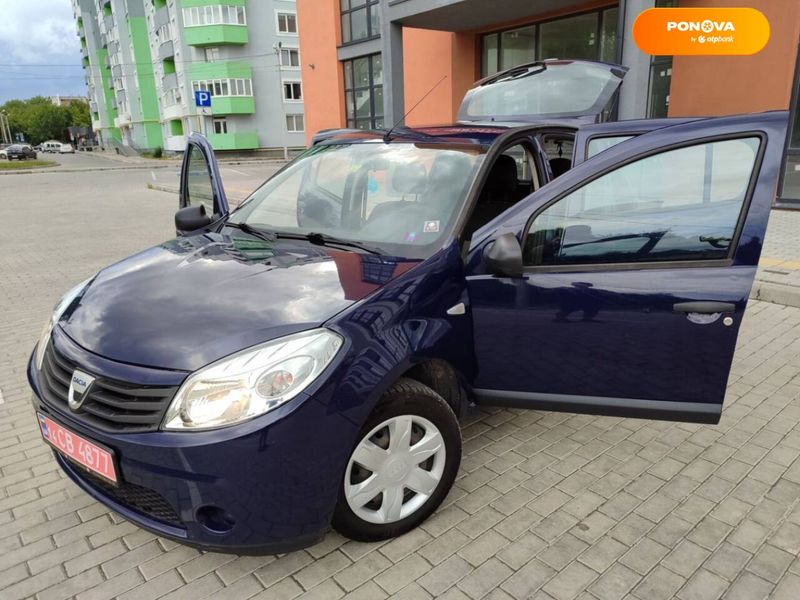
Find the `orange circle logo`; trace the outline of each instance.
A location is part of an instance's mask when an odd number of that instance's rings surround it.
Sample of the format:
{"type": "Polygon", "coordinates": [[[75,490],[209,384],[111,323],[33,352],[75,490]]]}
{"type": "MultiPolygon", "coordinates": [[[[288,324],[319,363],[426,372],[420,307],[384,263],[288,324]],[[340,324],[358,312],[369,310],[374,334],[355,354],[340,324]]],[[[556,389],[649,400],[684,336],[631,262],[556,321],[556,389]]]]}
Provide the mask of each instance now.
{"type": "Polygon", "coordinates": [[[766,45],[770,35],[770,24],[762,12],[752,8],[653,8],[640,13],[633,24],[633,36],[637,45],[643,52],[653,55],[748,55],[757,53],[766,45]]]}

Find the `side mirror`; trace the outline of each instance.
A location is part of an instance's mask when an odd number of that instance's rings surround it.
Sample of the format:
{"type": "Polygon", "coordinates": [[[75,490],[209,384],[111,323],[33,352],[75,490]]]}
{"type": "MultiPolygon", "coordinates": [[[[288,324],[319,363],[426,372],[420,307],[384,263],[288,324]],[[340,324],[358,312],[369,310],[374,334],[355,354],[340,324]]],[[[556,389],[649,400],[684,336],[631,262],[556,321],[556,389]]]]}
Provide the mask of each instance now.
{"type": "Polygon", "coordinates": [[[490,272],[496,275],[507,277],[518,278],[522,277],[523,271],[523,259],[521,246],[515,235],[511,233],[507,233],[498,237],[484,252],[484,257],[490,272]]]}
{"type": "Polygon", "coordinates": [[[182,208],[175,213],[175,227],[178,232],[188,232],[197,230],[209,226],[212,222],[212,218],[206,215],[205,207],[201,204],[197,205],[192,205],[182,208]]]}

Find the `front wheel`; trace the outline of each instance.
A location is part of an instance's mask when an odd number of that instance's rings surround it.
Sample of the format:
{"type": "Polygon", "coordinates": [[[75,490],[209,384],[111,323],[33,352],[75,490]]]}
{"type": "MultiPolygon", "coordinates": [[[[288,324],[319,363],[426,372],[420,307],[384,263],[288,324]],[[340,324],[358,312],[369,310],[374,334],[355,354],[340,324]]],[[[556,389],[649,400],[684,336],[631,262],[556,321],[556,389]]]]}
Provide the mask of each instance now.
{"type": "Polygon", "coordinates": [[[456,416],[443,398],[430,388],[414,380],[402,378],[390,388],[363,427],[348,462],[340,487],[339,496],[332,524],[342,534],[358,541],[376,541],[399,536],[416,527],[435,511],[450,490],[457,473],[461,456],[461,433],[456,416]]]}

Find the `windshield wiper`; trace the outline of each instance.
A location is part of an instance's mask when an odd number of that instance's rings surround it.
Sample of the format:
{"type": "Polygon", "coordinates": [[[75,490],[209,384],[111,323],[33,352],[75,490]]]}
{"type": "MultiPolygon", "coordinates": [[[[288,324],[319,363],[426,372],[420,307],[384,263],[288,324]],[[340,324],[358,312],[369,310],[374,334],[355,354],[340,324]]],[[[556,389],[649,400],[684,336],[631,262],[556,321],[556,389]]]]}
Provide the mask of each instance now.
{"type": "Polygon", "coordinates": [[[236,228],[248,234],[268,242],[273,242],[279,239],[285,239],[306,240],[313,244],[323,246],[330,245],[334,245],[352,248],[356,248],[369,253],[379,255],[387,254],[379,248],[356,241],[339,238],[322,233],[312,232],[305,234],[265,230],[248,224],[243,222],[228,222],[224,225],[231,227],[236,228]]]}
{"type": "Polygon", "coordinates": [[[226,226],[238,229],[248,234],[267,242],[275,242],[278,236],[276,233],[251,226],[246,223],[226,222],[225,225],[226,226]]]}
{"type": "Polygon", "coordinates": [[[298,236],[306,239],[313,244],[322,246],[333,245],[356,248],[375,255],[384,255],[385,253],[379,248],[358,242],[358,241],[343,239],[317,232],[311,232],[307,234],[298,236]]]}

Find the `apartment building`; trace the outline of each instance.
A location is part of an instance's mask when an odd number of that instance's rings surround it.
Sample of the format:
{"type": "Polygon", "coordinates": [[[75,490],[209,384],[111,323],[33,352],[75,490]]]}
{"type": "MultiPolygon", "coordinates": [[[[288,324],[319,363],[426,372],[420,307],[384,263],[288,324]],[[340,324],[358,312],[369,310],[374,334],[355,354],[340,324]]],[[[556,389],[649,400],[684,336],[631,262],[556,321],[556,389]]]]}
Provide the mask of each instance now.
{"type": "Polygon", "coordinates": [[[188,133],[196,131],[206,134],[216,150],[244,150],[260,148],[293,148],[305,146],[305,123],[295,0],[72,0],[82,49],[93,125],[102,146],[148,150],[160,147],[172,151],[183,151],[188,133]],[[195,106],[196,91],[208,91],[212,96],[210,109],[195,106]]]}
{"type": "Polygon", "coordinates": [[[618,97],[617,115],[621,120],[646,117],[719,115],[792,108],[792,134],[788,140],[783,181],[778,193],[780,205],[800,207],[800,61],[796,61],[800,31],[800,3],[781,0],[626,0],[452,0],[297,0],[308,136],[321,129],[345,127],[380,128],[402,120],[404,113],[430,92],[404,122],[412,126],[454,123],[462,97],[475,80],[515,66],[548,58],[600,60],[621,64],[629,68],[618,97]],[[638,49],[631,34],[634,19],[645,9],[656,7],[718,7],[750,5],[759,8],[769,20],[772,34],[765,48],[753,56],[648,56],[638,49]]]}

